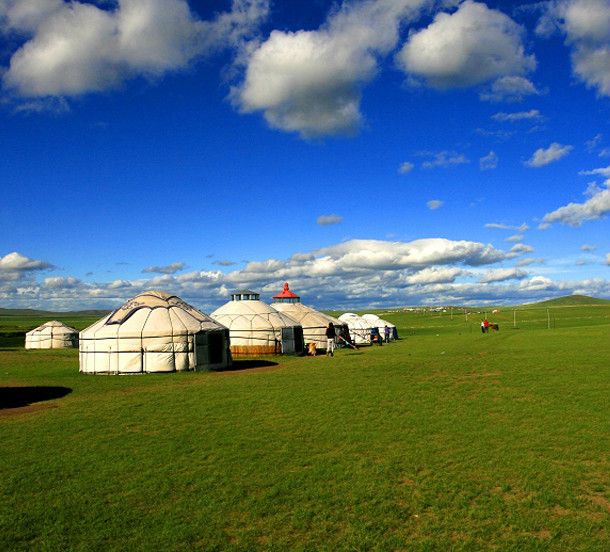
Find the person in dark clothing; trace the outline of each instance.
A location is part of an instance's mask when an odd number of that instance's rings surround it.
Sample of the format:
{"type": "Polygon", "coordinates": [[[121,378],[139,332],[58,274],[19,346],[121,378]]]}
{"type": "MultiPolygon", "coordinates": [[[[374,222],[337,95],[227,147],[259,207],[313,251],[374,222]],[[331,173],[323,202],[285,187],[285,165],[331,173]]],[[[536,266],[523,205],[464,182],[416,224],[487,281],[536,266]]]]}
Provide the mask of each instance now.
{"type": "Polygon", "coordinates": [[[327,346],[326,355],[334,356],[335,343],[336,333],[334,326],[331,321],[326,329],[325,333],[327,340],[327,346]]]}

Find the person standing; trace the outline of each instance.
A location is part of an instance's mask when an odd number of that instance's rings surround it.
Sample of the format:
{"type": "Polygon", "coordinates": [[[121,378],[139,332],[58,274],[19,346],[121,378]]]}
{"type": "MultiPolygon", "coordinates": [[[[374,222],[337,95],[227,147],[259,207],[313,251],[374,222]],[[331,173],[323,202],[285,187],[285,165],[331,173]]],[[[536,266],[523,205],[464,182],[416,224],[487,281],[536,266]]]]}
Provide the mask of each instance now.
{"type": "Polygon", "coordinates": [[[489,322],[487,318],[485,318],[483,324],[484,322],[484,329],[485,333],[488,333],[489,331],[489,322]]]}
{"type": "Polygon", "coordinates": [[[390,329],[386,324],[384,328],[384,332],[385,342],[388,343],[389,343],[390,339],[390,329]]]}
{"type": "Polygon", "coordinates": [[[327,348],[326,352],[327,356],[334,356],[335,343],[336,333],[334,326],[332,322],[330,322],[327,328],[325,333],[327,340],[327,348]]]}
{"type": "Polygon", "coordinates": [[[481,331],[484,335],[485,331],[485,325],[484,321],[481,321],[481,331]]]}

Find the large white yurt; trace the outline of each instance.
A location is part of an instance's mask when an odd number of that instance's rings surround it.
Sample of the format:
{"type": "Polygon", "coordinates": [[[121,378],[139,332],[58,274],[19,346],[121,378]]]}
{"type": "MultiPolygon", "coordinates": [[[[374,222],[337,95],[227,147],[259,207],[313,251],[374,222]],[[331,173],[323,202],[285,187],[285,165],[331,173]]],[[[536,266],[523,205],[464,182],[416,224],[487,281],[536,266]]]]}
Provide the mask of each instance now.
{"type": "Polygon", "coordinates": [[[316,349],[326,350],[327,345],[326,330],[330,322],[333,324],[337,335],[345,335],[347,328],[347,324],[335,318],[318,311],[301,303],[301,298],[289,289],[289,284],[285,283],[282,291],[274,296],[272,306],[279,311],[289,316],[293,319],[300,323],[303,329],[303,336],[306,344],[313,342],[316,344],[316,349]]]}
{"type": "Polygon", "coordinates": [[[379,333],[381,337],[385,337],[385,326],[388,326],[390,330],[390,339],[394,339],[394,331],[396,326],[390,322],[384,319],[381,319],[378,315],[372,314],[363,314],[362,317],[366,320],[373,326],[377,327],[379,329],[379,333]]]}
{"type": "Polygon", "coordinates": [[[354,313],[345,313],[337,318],[348,325],[349,331],[353,342],[357,345],[371,344],[371,328],[374,326],[362,317],[354,313]]]}
{"type": "Polygon", "coordinates": [[[239,290],[231,294],[231,300],[211,313],[211,318],[230,329],[231,349],[233,355],[289,354],[300,354],[304,351],[303,330],[300,324],[287,315],[260,300],[260,294],[250,290],[239,290]]]}
{"type": "Polygon", "coordinates": [[[157,291],[149,291],[138,295],[127,302],[121,307],[84,330],[80,334],[80,372],[95,374],[131,374],[182,371],[225,368],[231,364],[229,345],[229,333],[227,329],[176,296],[157,291]]]}
{"type": "Polygon", "coordinates": [[[25,344],[25,349],[46,349],[73,348],[78,346],[78,330],[68,326],[58,321],[54,320],[46,323],[26,333],[25,344]]]}

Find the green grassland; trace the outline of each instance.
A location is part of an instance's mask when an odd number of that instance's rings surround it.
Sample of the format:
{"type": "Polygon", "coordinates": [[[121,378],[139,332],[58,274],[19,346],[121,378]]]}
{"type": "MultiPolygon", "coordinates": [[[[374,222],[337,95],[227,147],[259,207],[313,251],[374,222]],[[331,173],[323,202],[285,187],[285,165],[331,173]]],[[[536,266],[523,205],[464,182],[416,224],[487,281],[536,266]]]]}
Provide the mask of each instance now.
{"type": "Polygon", "coordinates": [[[78,351],[25,351],[15,336],[0,339],[0,391],[23,386],[63,389],[63,396],[18,408],[0,410],[0,550],[484,550],[608,550],[610,527],[610,305],[566,304],[499,309],[449,309],[445,312],[379,312],[398,325],[402,340],[388,345],[338,351],[335,357],[274,357],[275,365],[254,368],[246,362],[227,372],[112,377],[78,375],[78,351]],[[478,326],[485,313],[501,330],[482,335],[478,326]]]}

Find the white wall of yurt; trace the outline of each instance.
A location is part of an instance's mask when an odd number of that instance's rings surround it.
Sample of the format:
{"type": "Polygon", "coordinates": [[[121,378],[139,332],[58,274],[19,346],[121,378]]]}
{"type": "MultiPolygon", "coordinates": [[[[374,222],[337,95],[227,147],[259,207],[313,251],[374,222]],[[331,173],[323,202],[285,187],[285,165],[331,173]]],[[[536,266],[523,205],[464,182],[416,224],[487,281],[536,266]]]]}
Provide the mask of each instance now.
{"type": "Polygon", "coordinates": [[[25,349],[49,349],[74,348],[78,346],[78,338],[79,332],[74,328],[68,326],[58,321],[54,320],[46,323],[26,333],[25,340],[25,349]]]}

